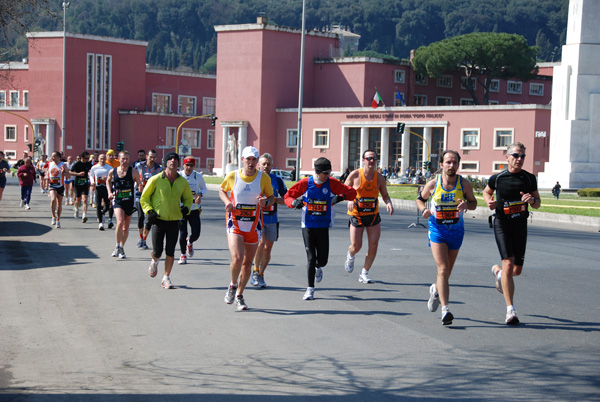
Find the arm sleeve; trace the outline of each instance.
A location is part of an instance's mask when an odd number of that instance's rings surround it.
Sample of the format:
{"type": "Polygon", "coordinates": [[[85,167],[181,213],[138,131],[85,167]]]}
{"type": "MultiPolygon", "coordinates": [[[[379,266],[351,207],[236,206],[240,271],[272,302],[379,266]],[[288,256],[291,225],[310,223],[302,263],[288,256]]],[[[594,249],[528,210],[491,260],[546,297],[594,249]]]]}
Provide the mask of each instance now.
{"type": "Polygon", "coordinates": [[[193,202],[193,197],[191,189],[186,179],[181,176],[179,178],[183,183],[182,188],[183,186],[183,191],[182,198],[181,200],[184,206],[191,210],[191,209],[193,202]]]}
{"type": "Polygon", "coordinates": [[[234,183],[235,179],[235,172],[229,172],[221,184],[221,188],[224,192],[228,192],[232,190],[233,188],[234,183]]]}
{"type": "Polygon", "coordinates": [[[354,200],[357,194],[355,189],[351,187],[347,186],[336,179],[330,177],[330,187],[332,192],[337,195],[342,195],[345,200],[354,200]]]}
{"type": "Polygon", "coordinates": [[[198,181],[199,185],[199,189],[202,196],[207,193],[207,187],[204,179],[202,174],[199,174],[199,179],[198,181]]]}
{"type": "Polygon", "coordinates": [[[153,178],[158,177],[158,175],[152,177],[145,186],[140,198],[140,204],[145,214],[154,208],[153,207],[151,201],[151,197],[155,190],[155,186],[156,180],[153,178]]]}
{"type": "Polygon", "coordinates": [[[308,187],[308,178],[305,178],[300,181],[296,182],[287,192],[284,197],[285,204],[291,208],[294,200],[303,195],[306,191],[308,187]]]}

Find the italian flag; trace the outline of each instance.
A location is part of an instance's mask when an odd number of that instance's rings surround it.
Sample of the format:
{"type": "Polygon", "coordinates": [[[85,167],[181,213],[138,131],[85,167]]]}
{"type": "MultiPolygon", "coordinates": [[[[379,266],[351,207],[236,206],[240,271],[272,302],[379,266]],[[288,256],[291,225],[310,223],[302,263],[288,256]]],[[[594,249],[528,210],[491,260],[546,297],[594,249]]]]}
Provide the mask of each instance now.
{"type": "Polygon", "coordinates": [[[372,108],[376,109],[379,106],[383,106],[383,101],[378,91],[376,89],[376,92],[373,98],[372,103],[372,108]]]}

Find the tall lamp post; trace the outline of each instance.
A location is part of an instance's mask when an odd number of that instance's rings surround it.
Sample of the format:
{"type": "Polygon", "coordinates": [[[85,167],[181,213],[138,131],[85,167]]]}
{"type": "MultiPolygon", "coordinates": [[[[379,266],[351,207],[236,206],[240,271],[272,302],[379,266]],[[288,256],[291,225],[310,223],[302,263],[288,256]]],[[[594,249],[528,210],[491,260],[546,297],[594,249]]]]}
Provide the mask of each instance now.
{"type": "MultiPolygon", "coordinates": [[[[65,143],[65,139],[66,127],[65,129],[66,121],[65,123],[66,115],[66,70],[66,10],[70,4],[70,3],[64,0],[62,4],[63,12],[63,57],[62,80],[62,139],[62,147],[61,147],[63,155],[64,156],[66,149],[65,143]]],[[[53,152],[53,149],[48,151],[53,152]]]]}
{"type": "Polygon", "coordinates": [[[305,42],[305,0],[303,0],[302,5],[301,47],[300,64],[299,92],[298,109],[298,122],[297,141],[296,164],[296,176],[294,179],[298,180],[300,176],[301,145],[302,141],[302,118],[303,96],[304,74],[304,64],[305,42]]]}

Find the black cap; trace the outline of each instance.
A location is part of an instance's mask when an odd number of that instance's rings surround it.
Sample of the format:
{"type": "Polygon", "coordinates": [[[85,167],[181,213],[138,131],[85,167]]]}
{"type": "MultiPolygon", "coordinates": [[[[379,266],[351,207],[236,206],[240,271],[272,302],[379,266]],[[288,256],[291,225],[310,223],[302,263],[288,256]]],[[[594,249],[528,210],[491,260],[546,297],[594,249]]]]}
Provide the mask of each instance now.
{"type": "Polygon", "coordinates": [[[164,158],[163,165],[167,166],[166,165],[167,161],[174,158],[177,159],[178,163],[180,162],[180,158],[178,154],[175,152],[170,152],[166,154],[164,158]]]}
{"type": "Polygon", "coordinates": [[[331,162],[326,158],[322,157],[315,160],[314,165],[316,174],[317,173],[321,173],[325,171],[331,171],[332,167],[331,166],[331,162]]]}

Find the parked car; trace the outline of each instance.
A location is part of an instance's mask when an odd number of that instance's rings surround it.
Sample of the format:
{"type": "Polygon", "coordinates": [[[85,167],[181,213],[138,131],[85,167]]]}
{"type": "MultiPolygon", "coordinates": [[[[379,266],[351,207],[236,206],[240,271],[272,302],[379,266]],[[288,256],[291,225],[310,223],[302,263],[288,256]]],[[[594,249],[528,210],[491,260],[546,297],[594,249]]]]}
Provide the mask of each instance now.
{"type": "Polygon", "coordinates": [[[292,179],[291,171],[284,170],[278,169],[273,169],[272,168],[271,173],[281,178],[285,181],[291,181],[292,179]]]}

